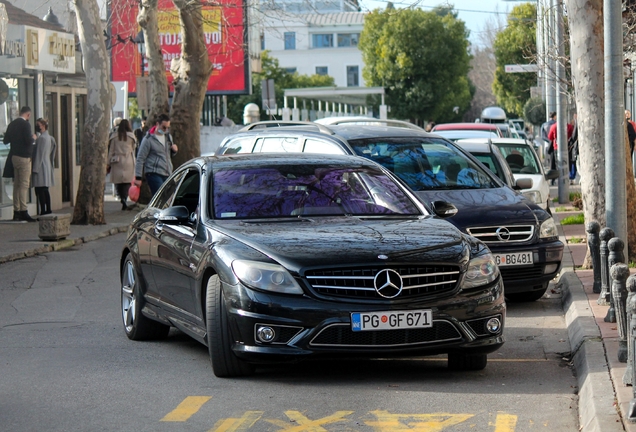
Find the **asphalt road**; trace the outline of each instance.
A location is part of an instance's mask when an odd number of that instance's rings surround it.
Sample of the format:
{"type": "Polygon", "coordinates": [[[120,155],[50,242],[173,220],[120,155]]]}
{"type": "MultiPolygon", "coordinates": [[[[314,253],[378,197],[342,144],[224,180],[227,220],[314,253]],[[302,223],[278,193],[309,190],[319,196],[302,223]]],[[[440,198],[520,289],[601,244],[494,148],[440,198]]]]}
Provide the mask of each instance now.
{"type": "Polygon", "coordinates": [[[5,431],[301,431],[313,432],[332,431],[472,431],[578,431],[576,381],[566,355],[569,345],[558,294],[534,303],[509,305],[505,334],[508,341],[501,350],[490,355],[487,369],[477,372],[448,372],[445,357],[381,360],[323,361],[259,368],[253,377],[238,379],[217,379],[212,373],[206,348],[173,329],[166,342],[130,342],[123,333],[120,310],[118,256],[125,237],[121,234],[61,251],[0,265],[0,430],[5,431]]]}

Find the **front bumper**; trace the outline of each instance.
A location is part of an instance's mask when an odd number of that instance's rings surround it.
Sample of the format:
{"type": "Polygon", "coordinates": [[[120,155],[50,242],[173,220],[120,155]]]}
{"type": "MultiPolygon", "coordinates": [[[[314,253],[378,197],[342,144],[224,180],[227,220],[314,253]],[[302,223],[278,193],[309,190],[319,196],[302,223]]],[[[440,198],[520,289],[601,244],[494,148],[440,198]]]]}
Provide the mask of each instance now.
{"type": "Polygon", "coordinates": [[[429,355],[453,352],[488,353],[497,350],[504,342],[505,305],[502,282],[499,278],[496,282],[479,291],[462,292],[442,298],[378,304],[373,302],[359,303],[344,301],[330,301],[313,297],[272,294],[252,290],[241,285],[222,284],[233,342],[232,349],[238,357],[251,362],[275,362],[298,359],[310,356],[356,356],[429,355]],[[351,331],[351,312],[392,311],[404,311],[430,308],[433,318],[433,326],[429,328],[358,331],[351,331]],[[275,329],[276,337],[270,344],[260,341],[256,335],[258,326],[267,326],[275,329]],[[502,325],[496,333],[490,333],[484,324],[492,317],[498,317],[502,325]]]}
{"type": "Polygon", "coordinates": [[[546,284],[556,276],[560,270],[564,247],[563,242],[557,241],[527,245],[502,246],[498,245],[488,245],[493,254],[497,254],[516,253],[530,251],[533,253],[533,264],[529,265],[509,266],[501,266],[499,267],[503,280],[506,293],[514,293],[529,292],[544,289],[546,284]]]}

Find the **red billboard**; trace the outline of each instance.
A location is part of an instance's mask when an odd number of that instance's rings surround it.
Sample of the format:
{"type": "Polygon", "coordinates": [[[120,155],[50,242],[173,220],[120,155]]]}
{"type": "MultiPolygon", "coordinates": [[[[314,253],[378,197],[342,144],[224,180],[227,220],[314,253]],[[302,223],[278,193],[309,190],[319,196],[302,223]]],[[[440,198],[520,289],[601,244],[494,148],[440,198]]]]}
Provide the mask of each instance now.
{"type": "MultiPolygon", "coordinates": [[[[207,0],[202,0],[202,12],[205,41],[213,70],[207,86],[207,93],[220,95],[249,93],[248,84],[248,69],[245,21],[245,9],[243,0],[224,0],[212,2],[207,0]]],[[[140,52],[139,44],[135,42],[141,29],[137,23],[138,2],[134,0],[111,0],[110,28],[112,81],[127,81],[129,93],[136,93],[136,77],[147,75],[148,69],[148,62],[140,52]]],[[[159,36],[167,79],[173,92],[172,84],[173,78],[170,70],[171,60],[181,56],[181,28],[178,11],[171,0],[158,0],[158,18],[159,36]]]]}

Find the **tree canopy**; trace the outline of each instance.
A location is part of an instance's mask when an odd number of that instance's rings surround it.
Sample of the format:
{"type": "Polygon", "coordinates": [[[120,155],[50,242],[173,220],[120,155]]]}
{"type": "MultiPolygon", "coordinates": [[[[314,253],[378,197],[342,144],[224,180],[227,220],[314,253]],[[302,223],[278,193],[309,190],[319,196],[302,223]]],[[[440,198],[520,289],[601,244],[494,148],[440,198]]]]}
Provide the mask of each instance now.
{"type": "Polygon", "coordinates": [[[261,81],[267,79],[274,79],[277,107],[283,107],[284,89],[319,87],[334,86],[335,84],[333,77],[326,75],[303,75],[296,73],[289,73],[284,68],[280,67],[279,62],[276,58],[270,56],[266,50],[261,53],[262,71],[253,73],[252,77],[253,91],[251,95],[239,96],[232,96],[228,97],[228,117],[237,123],[242,123],[243,110],[245,105],[249,103],[255,103],[260,106],[262,103],[261,81]]]}
{"type": "Polygon", "coordinates": [[[494,51],[496,59],[496,67],[493,88],[498,104],[509,114],[523,115],[523,109],[526,102],[530,97],[530,88],[536,84],[537,77],[535,73],[505,73],[505,64],[529,64],[536,58],[536,5],[532,3],[525,3],[514,7],[508,16],[507,27],[496,35],[494,45],[494,51]]]}
{"type": "Polygon", "coordinates": [[[443,8],[430,11],[415,9],[389,9],[382,11],[377,9],[367,15],[359,44],[365,65],[362,73],[368,86],[383,86],[386,91],[386,102],[391,108],[391,113],[393,117],[444,122],[459,120],[469,107],[474,90],[469,83],[468,74],[470,62],[468,32],[464,23],[448,10],[443,8]]]}

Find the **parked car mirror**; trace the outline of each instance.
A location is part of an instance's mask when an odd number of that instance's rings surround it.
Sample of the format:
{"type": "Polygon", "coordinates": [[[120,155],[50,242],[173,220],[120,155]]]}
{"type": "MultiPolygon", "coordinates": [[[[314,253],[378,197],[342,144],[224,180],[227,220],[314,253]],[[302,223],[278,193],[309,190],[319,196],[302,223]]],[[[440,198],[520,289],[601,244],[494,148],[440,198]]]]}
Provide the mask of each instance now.
{"type": "Polygon", "coordinates": [[[545,179],[548,180],[558,179],[559,177],[559,172],[558,170],[550,169],[545,175],[545,179]]]}
{"type": "Polygon", "coordinates": [[[185,223],[189,222],[190,214],[189,209],[185,206],[174,206],[163,210],[158,214],[157,220],[166,223],[170,224],[171,223],[175,224],[181,223],[185,223]]]}
{"type": "Polygon", "coordinates": [[[432,201],[431,205],[435,214],[442,218],[447,218],[452,216],[456,214],[458,210],[454,205],[448,202],[444,201],[432,201]]]}
{"type": "Polygon", "coordinates": [[[533,187],[533,180],[530,178],[520,178],[515,181],[514,188],[516,190],[529,189],[533,187]]]}

